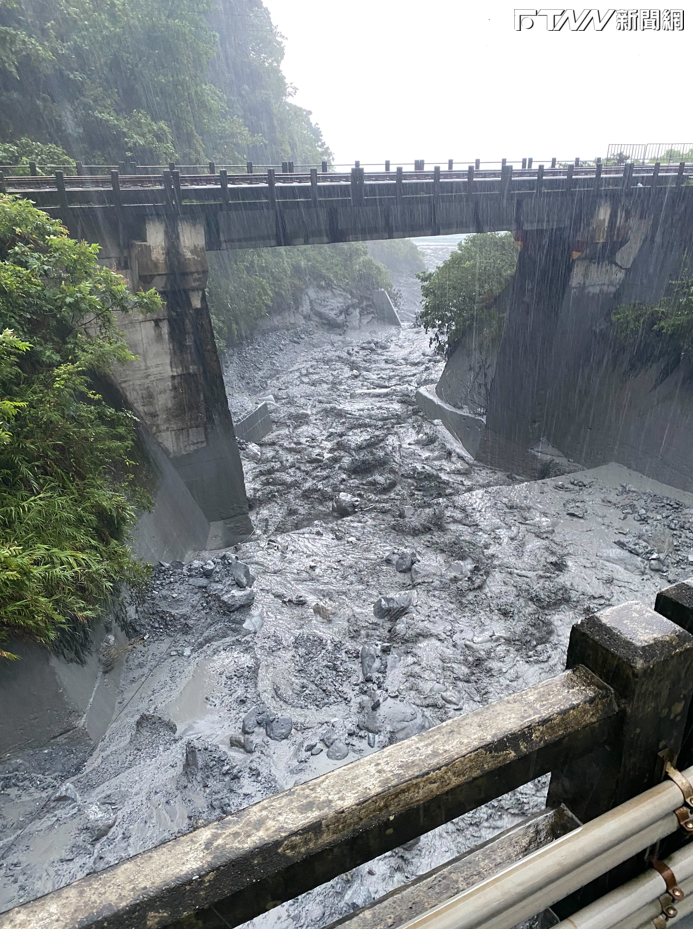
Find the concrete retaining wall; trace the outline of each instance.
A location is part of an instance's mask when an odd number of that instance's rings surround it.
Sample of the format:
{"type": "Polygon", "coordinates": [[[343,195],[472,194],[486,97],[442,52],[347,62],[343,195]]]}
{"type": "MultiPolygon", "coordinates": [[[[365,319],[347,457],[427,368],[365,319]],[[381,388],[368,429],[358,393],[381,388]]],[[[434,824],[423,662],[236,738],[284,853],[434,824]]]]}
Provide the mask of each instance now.
{"type": "Polygon", "coordinates": [[[235,423],[235,431],[237,439],[247,442],[257,443],[263,438],[271,432],[273,427],[267,403],[263,402],[251,413],[241,420],[235,423]]]}
{"type": "Polygon", "coordinates": [[[399,327],[401,327],[401,321],[396,309],[388,293],[383,289],[378,289],[373,295],[373,305],[375,312],[376,318],[379,322],[399,327]]]}
{"type": "Polygon", "coordinates": [[[472,457],[476,457],[479,446],[486,424],[483,418],[458,409],[439,398],[432,387],[424,387],[416,390],[416,401],[423,413],[431,421],[440,420],[450,433],[456,437],[472,457]]]}

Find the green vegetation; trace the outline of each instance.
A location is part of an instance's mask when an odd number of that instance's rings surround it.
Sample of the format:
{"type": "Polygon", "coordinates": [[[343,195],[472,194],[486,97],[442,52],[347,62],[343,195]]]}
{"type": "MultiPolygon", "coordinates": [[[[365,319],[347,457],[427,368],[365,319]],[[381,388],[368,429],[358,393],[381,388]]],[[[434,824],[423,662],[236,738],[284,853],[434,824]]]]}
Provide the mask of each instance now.
{"type": "Polygon", "coordinates": [[[671,282],[663,298],[655,304],[646,304],[639,302],[620,306],[611,314],[614,332],[619,341],[633,350],[637,359],[644,361],[653,360],[658,357],[679,358],[682,353],[693,351],[693,275],[688,269],[678,280],[671,282]]]}
{"type": "Polygon", "coordinates": [[[296,309],[308,287],[332,288],[344,291],[355,298],[368,296],[374,289],[385,288],[392,295],[392,285],[386,270],[369,256],[366,246],[360,242],[330,245],[248,250],[210,254],[210,275],[207,294],[216,340],[222,350],[251,334],[260,320],[269,314],[296,309]]]}
{"type": "Polygon", "coordinates": [[[22,137],[16,144],[4,143],[0,142],[0,165],[7,166],[13,166],[12,174],[16,176],[28,176],[30,162],[43,165],[62,166],[63,174],[72,175],[77,171],[75,161],[71,159],[63,149],[55,145],[38,143],[22,137]]]}
{"type": "Polygon", "coordinates": [[[517,258],[517,252],[511,233],[486,233],[472,235],[459,243],[456,251],[435,272],[424,272],[417,275],[422,284],[424,303],[419,319],[425,330],[432,333],[431,342],[439,352],[447,357],[461,339],[474,332],[479,344],[489,346],[497,343],[502,335],[505,318],[496,305],[496,299],[506,286],[514,274],[517,258]]]}
{"type": "Polygon", "coordinates": [[[309,112],[291,103],[291,91],[281,71],[283,44],[260,0],[21,0],[0,0],[0,139],[15,144],[24,137],[62,147],[70,156],[86,164],[115,163],[131,158],[140,163],[199,163],[211,158],[221,163],[263,162],[291,159],[297,163],[331,157],[318,128],[311,122],[309,112]]]}
{"type": "Polygon", "coordinates": [[[153,309],[159,300],[154,291],[131,297],[122,278],[97,264],[97,247],[71,240],[62,226],[26,201],[0,195],[0,555],[0,635],[20,631],[40,641],[71,647],[121,581],[136,581],[144,575],[126,543],[128,530],[145,498],[135,489],[132,455],[136,436],[134,416],[109,404],[96,384],[116,365],[132,358],[116,325],[114,312],[153,309]]]}

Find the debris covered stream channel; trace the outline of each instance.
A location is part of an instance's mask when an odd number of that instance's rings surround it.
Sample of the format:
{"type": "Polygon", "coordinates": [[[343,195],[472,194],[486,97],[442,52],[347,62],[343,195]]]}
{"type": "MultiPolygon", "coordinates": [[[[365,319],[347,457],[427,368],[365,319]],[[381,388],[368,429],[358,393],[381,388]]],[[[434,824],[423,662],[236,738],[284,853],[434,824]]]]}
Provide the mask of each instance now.
{"type": "MultiPolygon", "coordinates": [[[[403,295],[403,328],[376,326],[362,316],[360,328],[331,328],[308,321],[303,328],[268,332],[227,356],[225,373],[235,414],[267,399],[275,428],[263,441],[241,449],[256,536],[233,550],[197,553],[191,562],[157,566],[150,586],[132,597],[127,607],[126,648],[101,644],[102,674],[113,675],[119,689],[113,719],[96,748],[78,731],[0,763],[0,911],[9,908],[224,815],[558,673],[564,666],[569,627],[587,613],[633,598],[652,606],[657,589],[693,574],[693,497],[613,465],[527,482],[476,463],[439,423],[428,423],[414,401],[417,387],[435,384],[443,366],[414,320],[421,293],[413,276],[396,281],[403,295]]],[[[255,920],[258,925],[317,927],[352,911],[525,817],[544,803],[545,778],[429,834],[255,920]]],[[[447,257],[450,248],[423,246],[429,268],[447,257]]]]}

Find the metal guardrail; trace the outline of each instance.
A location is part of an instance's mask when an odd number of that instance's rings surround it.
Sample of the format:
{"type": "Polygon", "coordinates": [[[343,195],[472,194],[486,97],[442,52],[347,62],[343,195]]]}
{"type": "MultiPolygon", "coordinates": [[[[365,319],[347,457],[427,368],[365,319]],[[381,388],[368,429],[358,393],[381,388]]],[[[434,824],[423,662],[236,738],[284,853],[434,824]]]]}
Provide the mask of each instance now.
{"type": "Polygon", "coordinates": [[[635,144],[614,143],[609,145],[607,151],[607,159],[617,160],[621,163],[629,160],[643,162],[658,160],[668,163],[680,161],[681,157],[693,151],[693,142],[668,142],[666,143],[639,143],[635,144]]]}
{"type": "MultiPolygon", "coordinates": [[[[549,810],[489,843],[340,921],[344,929],[374,929],[384,923],[396,929],[430,908],[430,901],[465,890],[480,873],[487,879],[539,847],[585,848],[604,814],[611,825],[601,862],[607,871],[655,838],[669,834],[678,796],[673,785],[657,788],[657,812],[631,799],[661,781],[665,759],[675,760],[691,722],[690,707],[693,681],[693,579],[659,593],[656,613],[634,602],[600,612],[572,627],[567,672],[470,714],[455,719],[302,784],[0,915],[0,929],[155,929],[166,926],[229,929],[550,771],[549,810]],[[594,825],[567,843],[577,825],[593,820],[594,825]]],[[[611,888],[615,872],[608,873],[599,888],[592,885],[554,905],[562,919],[611,888]]],[[[593,869],[575,873],[560,887],[569,894],[595,876],[593,869]]],[[[618,883],[643,870],[638,856],[620,865],[618,883]]],[[[572,872],[559,852],[564,873],[572,872]]],[[[496,911],[503,910],[502,898],[494,903],[496,911]]]]}

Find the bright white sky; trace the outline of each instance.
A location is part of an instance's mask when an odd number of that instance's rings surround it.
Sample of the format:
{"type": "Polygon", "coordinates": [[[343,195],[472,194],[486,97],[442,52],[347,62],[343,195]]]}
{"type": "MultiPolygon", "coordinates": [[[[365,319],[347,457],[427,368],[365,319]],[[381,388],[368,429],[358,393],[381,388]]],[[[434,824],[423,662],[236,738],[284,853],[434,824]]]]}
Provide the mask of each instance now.
{"type": "MultiPolygon", "coordinates": [[[[286,41],[285,76],[297,89],[295,102],[311,111],[339,163],[426,160],[427,166],[453,158],[463,162],[532,156],[536,162],[604,154],[609,143],[691,141],[690,64],[693,53],[693,0],[678,0],[677,8],[686,11],[684,32],[617,32],[613,21],[601,32],[548,31],[540,20],[531,31],[514,31],[514,5],[508,0],[360,0],[263,0],[286,41]]],[[[577,12],[587,7],[575,0],[577,12]]]]}

